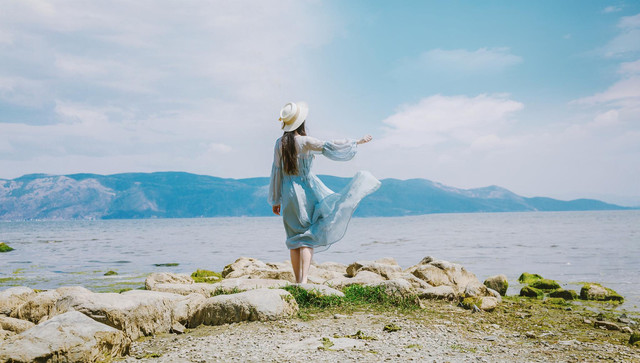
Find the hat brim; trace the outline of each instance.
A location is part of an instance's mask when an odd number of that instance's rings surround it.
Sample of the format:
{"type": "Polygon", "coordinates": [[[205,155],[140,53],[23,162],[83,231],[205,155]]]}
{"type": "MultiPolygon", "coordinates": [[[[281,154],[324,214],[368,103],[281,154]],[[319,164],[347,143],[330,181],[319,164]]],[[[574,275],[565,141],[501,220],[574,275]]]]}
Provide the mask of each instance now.
{"type": "Polygon", "coordinates": [[[300,109],[300,111],[295,120],[291,123],[287,124],[283,124],[282,130],[286,132],[295,130],[306,120],[308,113],[309,109],[307,104],[306,102],[298,101],[300,102],[296,102],[296,106],[300,109]]]}

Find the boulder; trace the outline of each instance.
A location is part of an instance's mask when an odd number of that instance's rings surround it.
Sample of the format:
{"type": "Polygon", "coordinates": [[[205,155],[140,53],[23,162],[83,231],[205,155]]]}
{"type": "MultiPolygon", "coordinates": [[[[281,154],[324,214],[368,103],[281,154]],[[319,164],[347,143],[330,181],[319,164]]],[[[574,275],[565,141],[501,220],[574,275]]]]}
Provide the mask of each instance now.
{"type": "Polygon", "coordinates": [[[344,275],[346,274],[347,265],[339,263],[333,262],[326,262],[319,264],[313,264],[313,261],[311,266],[321,270],[322,270],[334,272],[344,275]]]}
{"type": "Polygon", "coordinates": [[[216,291],[225,293],[238,292],[255,289],[272,288],[280,288],[292,284],[287,280],[251,278],[227,278],[219,282],[211,285],[216,291]]]}
{"type": "Polygon", "coordinates": [[[233,263],[228,265],[222,270],[222,278],[238,278],[242,277],[247,278],[274,279],[287,280],[285,281],[295,282],[295,278],[290,263],[265,263],[254,258],[241,257],[233,263]]]}
{"type": "Polygon", "coordinates": [[[454,291],[453,287],[446,285],[437,286],[428,288],[419,291],[418,296],[424,299],[434,299],[453,300],[457,298],[456,292],[454,291]]]}
{"type": "Polygon", "coordinates": [[[93,293],[84,287],[76,286],[66,286],[53,290],[43,291],[29,297],[30,298],[12,312],[11,317],[30,321],[36,324],[40,323],[46,320],[50,317],[53,309],[57,301],[66,296],[77,294],[93,293]]]}
{"type": "Polygon", "coordinates": [[[470,309],[470,310],[474,309],[474,306],[484,311],[491,311],[495,309],[499,303],[497,298],[493,297],[489,297],[483,296],[485,297],[468,297],[464,299],[459,304],[466,309],[470,309]]]}
{"type": "Polygon", "coordinates": [[[327,269],[321,268],[311,265],[309,270],[308,277],[308,282],[316,284],[322,284],[329,280],[345,277],[346,275],[346,266],[344,271],[338,271],[331,269],[327,269]]]}
{"type": "Polygon", "coordinates": [[[131,342],[121,331],[95,321],[81,313],[73,311],[55,317],[21,333],[10,337],[4,342],[0,355],[0,361],[21,362],[91,362],[100,361],[127,353],[131,342]]]}
{"type": "Polygon", "coordinates": [[[385,279],[379,275],[373,272],[367,271],[359,271],[355,276],[351,278],[343,276],[326,281],[325,284],[332,287],[336,289],[342,290],[346,287],[356,284],[363,285],[370,285],[385,281],[385,279]]]}
{"type": "Polygon", "coordinates": [[[536,281],[543,279],[542,275],[537,274],[533,274],[525,272],[519,276],[518,281],[519,282],[523,284],[530,284],[536,281]]]}
{"type": "MultiPolygon", "coordinates": [[[[56,315],[72,311],[79,311],[95,320],[123,331],[131,340],[135,340],[142,336],[169,332],[174,321],[186,320],[188,316],[176,316],[174,310],[179,305],[189,304],[184,301],[192,299],[197,303],[203,296],[195,294],[186,296],[162,292],[141,290],[131,290],[121,294],[113,293],[79,293],[66,296],[58,300],[52,310],[51,314],[56,315]]],[[[189,315],[187,312],[182,315],[189,315]]]]}
{"type": "Polygon", "coordinates": [[[580,293],[580,298],[584,300],[609,301],[623,302],[624,298],[613,290],[596,283],[589,283],[582,286],[580,293]]]}
{"type": "Polygon", "coordinates": [[[406,296],[417,293],[416,291],[410,282],[404,279],[400,278],[396,278],[384,281],[372,284],[366,286],[382,286],[386,294],[391,295],[402,296],[406,296]]]}
{"type": "Polygon", "coordinates": [[[520,291],[519,295],[522,296],[539,299],[543,298],[544,294],[545,293],[541,290],[537,289],[530,286],[524,286],[520,291]]]}
{"type": "Polygon", "coordinates": [[[244,321],[261,321],[274,320],[286,318],[296,314],[298,310],[298,306],[293,296],[286,291],[281,289],[257,289],[235,294],[227,295],[220,295],[209,298],[200,303],[191,317],[188,324],[189,327],[195,327],[201,324],[210,325],[219,325],[229,323],[234,323],[244,321]]]}
{"type": "Polygon", "coordinates": [[[145,280],[145,286],[147,290],[154,290],[154,286],[157,284],[179,284],[183,285],[188,284],[193,284],[194,281],[189,275],[172,273],[160,272],[162,273],[153,273],[148,276],[145,280]]]}
{"type": "Polygon", "coordinates": [[[361,271],[369,271],[375,273],[388,280],[402,273],[402,270],[393,259],[382,259],[384,260],[372,261],[361,261],[355,262],[349,265],[346,270],[347,276],[352,277],[356,276],[357,273],[361,271]],[[384,262],[377,262],[382,261],[384,262]]]}
{"type": "Polygon", "coordinates": [[[24,320],[8,317],[0,315],[0,328],[6,331],[10,331],[16,333],[20,333],[36,325],[31,322],[24,320]]]}
{"type": "Polygon", "coordinates": [[[16,307],[21,305],[32,296],[36,294],[34,290],[27,287],[22,286],[16,287],[9,288],[0,292],[0,314],[10,315],[16,307]]]}
{"type": "Polygon", "coordinates": [[[500,295],[505,296],[508,288],[508,281],[507,276],[503,274],[498,274],[500,275],[495,275],[487,278],[484,282],[485,286],[499,292],[500,295]]]}
{"type": "Polygon", "coordinates": [[[325,285],[307,283],[305,284],[296,284],[294,285],[310,292],[314,292],[322,296],[334,296],[345,297],[344,293],[340,291],[325,285]]]}
{"type": "Polygon", "coordinates": [[[573,290],[569,290],[559,289],[549,293],[549,297],[554,298],[561,298],[565,300],[576,300],[578,296],[577,292],[573,290]]]}
{"type": "Polygon", "coordinates": [[[208,283],[193,283],[189,284],[171,283],[156,283],[150,290],[154,291],[171,293],[175,294],[186,295],[195,294],[199,294],[205,297],[209,297],[214,295],[218,291],[218,287],[214,284],[208,283]]]}
{"type": "Polygon", "coordinates": [[[559,289],[561,286],[554,280],[548,279],[544,279],[544,278],[532,282],[528,285],[531,286],[531,287],[545,291],[549,291],[559,289]]]}
{"type": "Polygon", "coordinates": [[[468,271],[461,265],[442,260],[438,260],[430,256],[424,258],[421,262],[405,270],[411,273],[418,278],[435,287],[442,286],[451,286],[457,297],[462,298],[466,296],[492,296],[487,289],[477,278],[474,274],[468,271]]]}

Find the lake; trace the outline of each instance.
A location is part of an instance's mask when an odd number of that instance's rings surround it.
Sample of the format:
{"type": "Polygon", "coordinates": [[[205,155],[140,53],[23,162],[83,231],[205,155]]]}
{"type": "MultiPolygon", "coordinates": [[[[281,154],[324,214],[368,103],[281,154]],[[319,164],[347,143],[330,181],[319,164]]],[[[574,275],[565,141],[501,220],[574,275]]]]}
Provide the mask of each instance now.
{"type": "MultiPolygon", "coordinates": [[[[404,217],[354,218],[344,239],[313,258],[318,262],[333,261],[347,264],[354,261],[394,257],[403,268],[411,266],[427,255],[462,264],[482,281],[489,276],[502,273],[507,275],[511,284],[508,294],[518,294],[517,277],[523,272],[537,273],[578,290],[582,281],[598,282],[617,291],[626,298],[624,308],[640,311],[640,211],[555,212],[440,214],[404,217]]],[[[163,219],[127,220],[0,222],[0,240],[12,246],[16,250],[0,254],[0,288],[23,285],[40,289],[49,289],[64,285],[82,285],[96,291],[106,291],[143,286],[145,277],[149,272],[162,271],[190,273],[199,268],[219,271],[240,256],[254,257],[269,262],[283,261],[289,258],[280,217],[248,217],[243,218],[163,219]],[[118,276],[102,276],[109,270],[117,271],[118,276]],[[176,262],[177,266],[155,266],[176,262]]]]}

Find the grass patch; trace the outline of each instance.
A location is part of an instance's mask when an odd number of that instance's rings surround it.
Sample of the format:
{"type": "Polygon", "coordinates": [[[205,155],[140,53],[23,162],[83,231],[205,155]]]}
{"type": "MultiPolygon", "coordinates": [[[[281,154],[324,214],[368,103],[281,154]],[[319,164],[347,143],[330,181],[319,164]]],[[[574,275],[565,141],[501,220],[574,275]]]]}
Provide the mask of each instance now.
{"type": "Polygon", "coordinates": [[[222,279],[222,275],[219,273],[212,271],[200,269],[198,269],[198,270],[192,273],[191,276],[194,281],[194,282],[198,283],[202,282],[207,283],[214,283],[219,281],[222,279]]]}

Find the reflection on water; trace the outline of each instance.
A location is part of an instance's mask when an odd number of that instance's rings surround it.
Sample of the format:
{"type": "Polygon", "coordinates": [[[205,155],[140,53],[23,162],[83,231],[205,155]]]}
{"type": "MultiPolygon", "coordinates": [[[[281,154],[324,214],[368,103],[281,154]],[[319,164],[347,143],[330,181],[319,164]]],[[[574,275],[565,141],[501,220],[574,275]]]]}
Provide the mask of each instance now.
{"type": "MultiPolygon", "coordinates": [[[[498,213],[476,214],[434,214],[425,216],[353,219],[346,237],[330,249],[315,256],[317,262],[331,261],[349,263],[358,260],[394,257],[402,267],[408,267],[428,255],[462,264],[482,280],[490,275],[505,273],[513,285],[521,272],[533,272],[566,283],[589,281],[599,282],[616,290],[628,299],[627,309],[640,304],[640,263],[640,211],[600,211],[592,212],[498,213]]],[[[9,243],[16,250],[0,255],[0,287],[25,285],[36,288],[53,288],[61,285],[80,284],[99,290],[142,287],[145,274],[156,271],[189,273],[201,268],[219,271],[240,256],[250,256],[266,261],[283,261],[290,257],[284,245],[285,237],[281,219],[274,218],[236,218],[137,220],[16,222],[0,222],[0,240],[9,243]],[[118,276],[102,276],[109,270],[118,271],[118,276]],[[175,262],[178,266],[155,266],[175,262]]],[[[517,285],[509,293],[517,293],[517,285]]]]}

